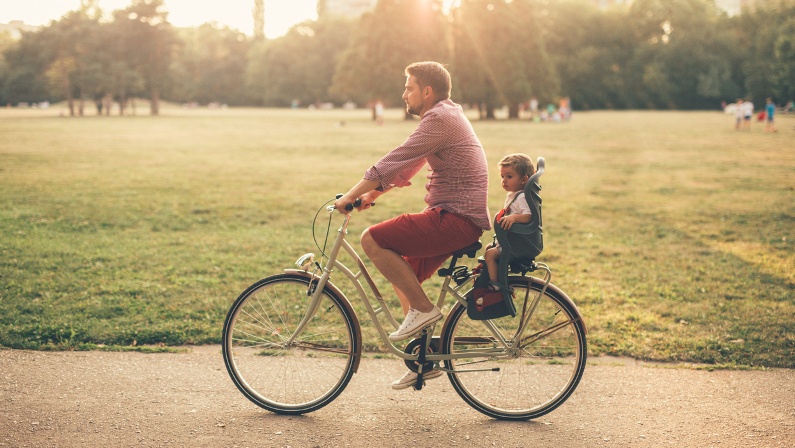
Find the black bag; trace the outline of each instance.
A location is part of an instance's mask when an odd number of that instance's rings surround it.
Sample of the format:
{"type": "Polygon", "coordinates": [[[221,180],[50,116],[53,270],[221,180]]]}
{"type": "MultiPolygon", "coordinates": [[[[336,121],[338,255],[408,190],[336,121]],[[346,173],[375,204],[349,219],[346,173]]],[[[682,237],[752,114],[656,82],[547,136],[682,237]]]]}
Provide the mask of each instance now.
{"type": "Polygon", "coordinates": [[[516,310],[513,301],[513,292],[508,288],[502,288],[498,291],[493,291],[488,288],[490,281],[487,270],[484,263],[480,265],[481,274],[475,282],[474,287],[467,295],[467,314],[470,319],[475,320],[483,320],[501,318],[509,315],[515,318],[516,310]]]}

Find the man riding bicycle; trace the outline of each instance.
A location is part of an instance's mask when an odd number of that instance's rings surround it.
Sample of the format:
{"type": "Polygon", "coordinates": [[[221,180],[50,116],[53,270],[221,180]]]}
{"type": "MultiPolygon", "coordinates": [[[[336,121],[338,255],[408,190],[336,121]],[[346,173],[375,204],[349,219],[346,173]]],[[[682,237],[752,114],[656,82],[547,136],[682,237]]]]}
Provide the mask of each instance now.
{"type": "MultiPolygon", "coordinates": [[[[484,231],[491,228],[487,199],[488,193],[488,168],[483,148],[461,106],[450,100],[451,78],[445,67],[437,62],[417,62],[405,68],[406,82],[403,97],[408,113],[421,117],[418,126],[403,144],[392,150],[366,171],[363,178],[334,203],[340,213],[347,213],[346,206],[361,198],[360,211],[368,208],[377,198],[392,188],[412,185],[410,180],[427,162],[429,170],[425,199],[427,206],[422,212],[404,214],[370,227],[362,233],[361,247],[377,268],[392,285],[403,308],[405,319],[398,329],[388,336],[391,341],[400,341],[412,336],[424,327],[442,319],[441,311],[433,305],[420,284],[430,278],[452,253],[477,241],[484,231]]],[[[396,389],[405,389],[416,382],[417,374],[410,371],[391,385],[396,389]]],[[[425,380],[442,376],[439,370],[424,374],[425,380]]]]}

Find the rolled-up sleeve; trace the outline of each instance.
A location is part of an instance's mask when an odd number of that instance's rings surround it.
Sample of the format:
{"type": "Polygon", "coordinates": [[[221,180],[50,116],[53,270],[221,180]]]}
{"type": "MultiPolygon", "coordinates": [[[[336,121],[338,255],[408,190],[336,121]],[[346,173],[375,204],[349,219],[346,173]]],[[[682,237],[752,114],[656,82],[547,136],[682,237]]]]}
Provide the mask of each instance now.
{"type": "Polygon", "coordinates": [[[364,179],[378,183],[381,190],[412,185],[410,181],[427,162],[431,169],[425,201],[429,207],[439,207],[468,218],[482,229],[491,228],[487,201],[488,191],[488,174],[484,150],[461,107],[448,99],[440,102],[424,114],[417,127],[404,143],[388,153],[365,172],[364,179]]]}
{"type": "Polygon", "coordinates": [[[382,189],[387,189],[393,187],[403,187],[411,185],[411,180],[427,162],[427,157],[432,154],[444,145],[444,124],[438,115],[433,112],[429,111],[415,130],[404,143],[391,151],[365,172],[364,178],[379,183],[382,189]]]}

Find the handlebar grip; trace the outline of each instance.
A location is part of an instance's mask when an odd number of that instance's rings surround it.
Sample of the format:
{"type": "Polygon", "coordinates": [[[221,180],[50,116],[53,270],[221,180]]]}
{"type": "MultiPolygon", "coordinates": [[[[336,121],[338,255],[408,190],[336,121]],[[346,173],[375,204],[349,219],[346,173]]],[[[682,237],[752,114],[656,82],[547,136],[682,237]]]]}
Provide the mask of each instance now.
{"type": "Polygon", "coordinates": [[[359,207],[361,204],[361,200],[362,199],[358,198],[353,202],[355,203],[348,204],[344,207],[347,211],[351,211],[355,208],[359,207]]]}

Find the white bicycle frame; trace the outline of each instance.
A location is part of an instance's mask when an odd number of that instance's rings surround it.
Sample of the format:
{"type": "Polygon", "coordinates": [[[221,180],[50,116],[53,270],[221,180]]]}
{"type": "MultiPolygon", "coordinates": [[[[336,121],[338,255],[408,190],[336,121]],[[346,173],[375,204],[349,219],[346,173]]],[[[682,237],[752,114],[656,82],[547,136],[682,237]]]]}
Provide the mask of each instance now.
{"type": "MultiPolygon", "coordinates": [[[[299,258],[296,264],[302,269],[289,269],[288,272],[310,275],[316,281],[310,302],[303,318],[286,344],[290,345],[299,336],[318,309],[323,291],[327,284],[334,285],[329,281],[333,271],[337,270],[346,276],[358,293],[383,342],[391,353],[405,360],[417,360],[420,355],[405,352],[394,345],[389,339],[386,331],[378,318],[379,314],[384,314],[388,322],[397,330],[399,325],[388,307],[361,258],[345,238],[351,214],[344,216],[343,224],[338,230],[332,247],[328,254],[328,259],[324,266],[314,263],[314,254],[309,253],[299,258]],[[357,264],[359,271],[355,273],[338,260],[338,255],[343,248],[357,264]],[[372,302],[359,279],[364,278],[379,305],[374,309],[372,302]],[[311,266],[322,267],[322,274],[318,276],[315,269],[310,272],[311,266]]],[[[443,370],[439,365],[440,361],[463,358],[484,357],[507,357],[520,350],[521,346],[545,336],[557,330],[556,326],[541,334],[531,335],[524,338],[519,338],[526,327],[551,279],[551,271],[544,263],[538,263],[538,267],[545,272],[543,280],[544,285],[538,295],[529,303],[527,294],[524,299],[521,315],[521,324],[511,339],[506,339],[490,320],[480,321],[493,337],[493,347],[471,350],[457,354],[448,354],[428,353],[425,358],[426,362],[433,362],[436,368],[443,370]]],[[[460,293],[477,277],[471,277],[459,285],[451,286],[451,275],[449,272],[444,278],[437,305],[441,310],[448,294],[452,295],[456,301],[466,306],[466,297],[460,293]]],[[[435,323],[428,334],[427,342],[432,339],[435,323]]],[[[335,209],[331,206],[327,208],[329,213],[334,213],[335,209]]],[[[559,328],[569,324],[563,321],[559,328]]],[[[350,301],[343,293],[343,299],[350,301]]],[[[529,287],[526,294],[530,292],[529,287]]]]}

